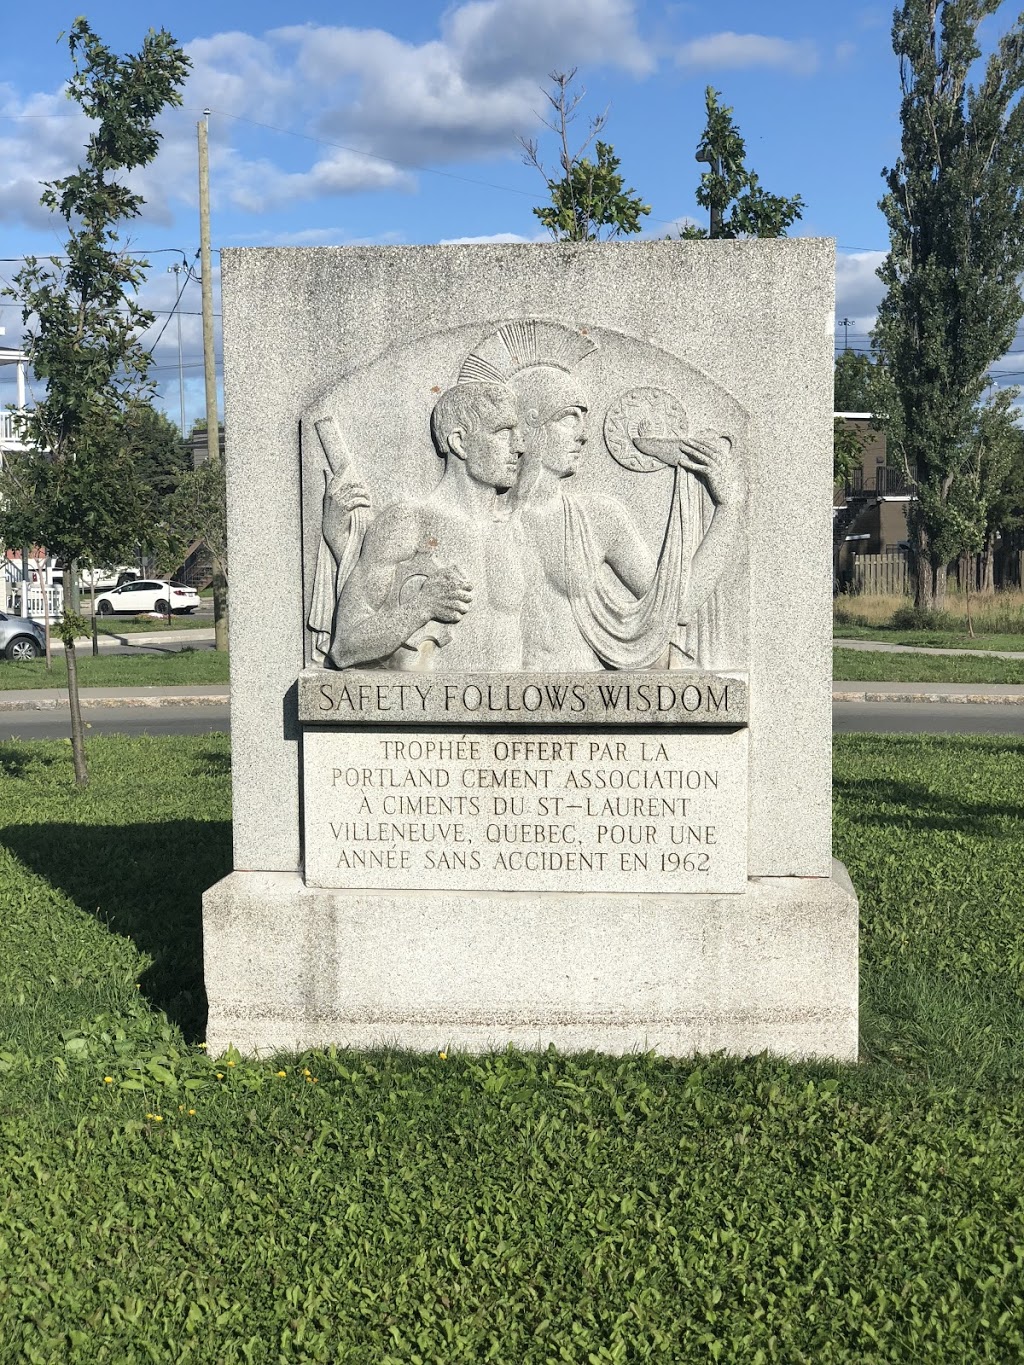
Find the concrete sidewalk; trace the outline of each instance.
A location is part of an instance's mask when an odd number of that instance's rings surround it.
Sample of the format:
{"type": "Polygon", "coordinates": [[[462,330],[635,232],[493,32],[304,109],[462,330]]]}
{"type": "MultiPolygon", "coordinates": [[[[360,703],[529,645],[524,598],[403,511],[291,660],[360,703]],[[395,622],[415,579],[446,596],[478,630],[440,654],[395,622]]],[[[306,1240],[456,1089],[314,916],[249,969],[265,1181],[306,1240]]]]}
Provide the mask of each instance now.
{"type": "MultiPolygon", "coordinates": [[[[170,630],[156,628],[152,631],[133,633],[119,633],[115,627],[104,624],[100,629],[98,640],[100,652],[126,647],[151,648],[165,648],[172,644],[179,649],[189,646],[212,646],[216,640],[213,626],[170,630]]],[[[84,637],[76,641],[76,650],[79,656],[91,656],[91,637],[84,637]]],[[[64,645],[52,631],[51,636],[51,649],[53,653],[63,653],[64,645]]]]}
{"type": "MultiPolygon", "coordinates": [[[[133,706],[146,707],[212,705],[222,705],[229,700],[229,689],[224,686],[171,687],[85,688],[79,689],[82,708],[96,707],[133,706]]],[[[69,707],[68,696],[65,688],[21,689],[0,691],[0,711],[51,710],[69,707]]]]}
{"type": "Polygon", "coordinates": [[[979,649],[961,649],[903,645],[879,641],[833,638],[833,647],[861,651],[906,654],[916,654],[946,656],[962,656],[982,658],[995,658],[1011,660],[1024,660],[1024,651],[1006,651],[979,649]]]}
{"type": "MultiPolygon", "coordinates": [[[[886,702],[1024,705],[1024,687],[999,684],[889,682],[852,682],[833,683],[832,700],[840,702],[886,702]]],[[[83,708],[123,706],[147,707],[222,705],[229,700],[229,690],[226,686],[182,687],[83,688],[80,695],[83,708]]],[[[38,689],[0,690],[0,711],[52,710],[68,707],[66,689],[38,689]]]]}

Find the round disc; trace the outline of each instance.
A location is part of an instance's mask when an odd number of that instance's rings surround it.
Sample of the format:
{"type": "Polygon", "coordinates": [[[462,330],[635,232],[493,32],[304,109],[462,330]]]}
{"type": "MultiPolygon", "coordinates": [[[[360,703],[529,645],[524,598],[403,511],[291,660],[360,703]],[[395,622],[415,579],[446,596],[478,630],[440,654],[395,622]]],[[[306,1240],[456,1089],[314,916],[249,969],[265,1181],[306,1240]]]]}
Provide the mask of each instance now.
{"type": "Polygon", "coordinates": [[[653,472],[666,469],[666,465],[654,456],[646,455],[635,447],[633,437],[642,434],[667,439],[688,434],[687,417],[681,403],[669,392],[658,388],[638,387],[618,395],[609,406],[604,423],[604,439],[610,454],[622,466],[634,472],[653,472]]]}

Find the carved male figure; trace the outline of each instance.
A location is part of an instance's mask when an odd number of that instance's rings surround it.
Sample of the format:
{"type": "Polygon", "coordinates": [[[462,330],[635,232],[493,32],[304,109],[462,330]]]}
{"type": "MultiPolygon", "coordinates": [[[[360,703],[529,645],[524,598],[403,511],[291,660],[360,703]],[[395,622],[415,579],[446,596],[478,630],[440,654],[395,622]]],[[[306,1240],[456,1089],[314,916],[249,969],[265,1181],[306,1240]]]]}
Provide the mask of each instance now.
{"type": "Polygon", "coordinates": [[[521,608],[524,594],[522,530],[510,519],[500,497],[517,482],[522,445],[514,396],[502,383],[464,382],[442,394],[432,411],[431,432],[438,455],[445,461],[443,476],[425,500],[395,503],[381,512],[367,529],[357,562],[340,591],[329,658],[338,669],[363,664],[399,669],[518,670],[522,663],[521,608]]]}
{"type": "Polygon", "coordinates": [[[574,479],[587,443],[588,396],[576,377],[560,368],[539,364],[521,370],[509,380],[518,395],[525,450],[520,477],[511,497],[527,541],[527,561],[535,572],[523,621],[525,670],[668,667],[679,632],[675,626],[689,622],[713,590],[724,567],[738,512],[736,481],[725,443],[680,437],[662,438],[638,430],[632,437],[635,447],[668,465],[694,473],[703,481],[715,506],[713,522],[689,563],[684,548],[678,478],[660,557],[656,560],[625,507],[615,498],[576,487],[574,479]],[[607,578],[607,569],[627,592],[607,578]]]}

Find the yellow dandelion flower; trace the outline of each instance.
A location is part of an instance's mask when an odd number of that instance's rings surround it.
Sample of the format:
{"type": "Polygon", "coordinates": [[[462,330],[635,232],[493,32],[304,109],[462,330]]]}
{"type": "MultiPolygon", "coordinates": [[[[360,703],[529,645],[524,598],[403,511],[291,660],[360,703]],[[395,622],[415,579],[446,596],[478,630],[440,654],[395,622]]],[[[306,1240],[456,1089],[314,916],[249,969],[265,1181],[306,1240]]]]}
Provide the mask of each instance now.
{"type": "Polygon", "coordinates": [[[112,1084],[114,1079],[110,1076],[104,1076],[103,1080],[105,1084],[112,1084]]]}
{"type": "Polygon", "coordinates": [[[224,1073],[216,1072],[218,1073],[215,1073],[217,1079],[223,1079],[224,1077],[224,1073]]]}
{"type": "Polygon", "coordinates": [[[312,1074],[308,1068],[304,1068],[302,1074],[306,1077],[308,1077],[312,1074]]]}
{"type": "Polygon", "coordinates": [[[447,1060],[447,1052],[443,1050],[437,1052],[439,1057],[442,1061],[447,1060]]]}
{"type": "Polygon", "coordinates": [[[280,1070],[275,1074],[279,1077],[286,1077],[287,1073],[285,1070],[280,1070]]]}
{"type": "Polygon", "coordinates": [[[227,1065],[229,1067],[234,1067],[236,1064],[234,1060],[228,1060],[227,1065]]]}
{"type": "Polygon", "coordinates": [[[208,1044],[204,1041],[196,1044],[197,1049],[203,1050],[207,1048],[208,1044]]]}
{"type": "Polygon", "coordinates": [[[161,1115],[153,1113],[147,1113],[145,1117],[150,1120],[156,1122],[160,1122],[164,1120],[161,1115]]]}
{"type": "Polygon", "coordinates": [[[196,1110],[193,1108],[188,1110],[188,1114],[193,1116],[196,1114],[196,1110]]]}

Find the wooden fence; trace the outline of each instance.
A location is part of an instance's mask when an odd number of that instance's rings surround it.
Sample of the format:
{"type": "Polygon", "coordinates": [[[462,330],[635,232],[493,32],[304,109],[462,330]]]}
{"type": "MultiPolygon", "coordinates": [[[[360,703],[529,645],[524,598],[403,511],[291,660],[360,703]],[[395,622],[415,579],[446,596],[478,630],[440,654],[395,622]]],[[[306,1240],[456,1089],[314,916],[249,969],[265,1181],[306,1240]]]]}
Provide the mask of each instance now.
{"type": "Polygon", "coordinates": [[[858,555],[853,559],[851,569],[852,575],[851,590],[856,593],[899,596],[909,594],[912,588],[907,556],[900,551],[870,555],[858,555]]]}
{"type": "MultiPolygon", "coordinates": [[[[1024,587],[1024,537],[1019,533],[1014,533],[997,546],[989,562],[982,555],[966,556],[950,566],[948,580],[949,588],[964,591],[969,579],[971,593],[1024,587]]],[[[908,556],[905,551],[894,550],[872,555],[857,555],[852,559],[849,574],[849,592],[896,596],[913,594],[915,585],[910,569],[908,556]]]]}

